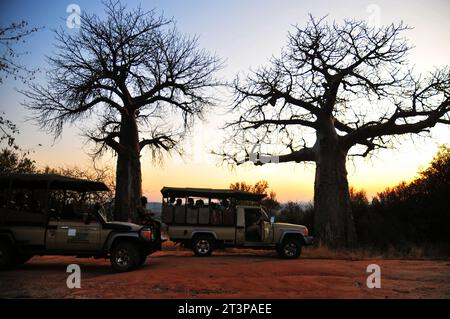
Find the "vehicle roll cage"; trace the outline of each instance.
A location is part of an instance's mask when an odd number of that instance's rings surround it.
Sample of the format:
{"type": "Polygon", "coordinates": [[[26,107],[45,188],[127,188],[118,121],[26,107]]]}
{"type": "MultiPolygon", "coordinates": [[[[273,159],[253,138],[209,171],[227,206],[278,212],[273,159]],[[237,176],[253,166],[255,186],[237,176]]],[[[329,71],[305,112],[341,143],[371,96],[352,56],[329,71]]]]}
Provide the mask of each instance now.
{"type": "Polygon", "coordinates": [[[109,189],[103,182],[93,181],[53,174],[31,174],[7,173],[5,174],[0,174],[0,191],[3,191],[6,196],[4,199],[9,201],[11,197],[13,188],[21,188],[31,190],[41,190],[45,192],[45,200],[41,204],[43,205],[42,212],[49,215],[50,211],[49,203],[51,191],[63,191],[63,202],[65,202],[68,190],[81,193],[81,198],[84,199],[87,193],[101,191],[108,191],[109,189]]]}
{"type": "Polygon", "coordinates": [[[168,187],[164,187],[160,190],[164,198],[171,197],[200,197],[212,199],[226,199],[231,198],[237,200],[254,201],[259,202],[267,195],[257,193],[228,189],[222,189],[200,188],[184,188],[168,187]]]}
{"type": "Polygon", "coordinates": [[[204,225],[227,226],[231,226],[235,225],[236,219],[236,204],[241,201],[254,202],[260,203],[265,194],[260,194],[236,190],[226,189],[188,188],[163,187],[161,190],[163,196],[162,219],[164,223],[175,225],[204,225]],[[188,203],[190,198],[202,198],[207,199],[207,203],[202,202],[198,205],[192,202],[188,203]],[[177,199],[185,198],[185,204],[181,205],[173,203],[177,199]],[[220,205],[211,201],[215,199],[223,201],[220,205]]]}
{"type": "Polygon", "coordinates": [[[30,189],[65,190],[69,190],[81,192],[102,191],[108,191],[109,189],[103,182],[93,181],[52,174],[17,174],[11,173],[9,174],[0,174],[0,189],[7,189],[13,187],[22,187],[30,189]]]}

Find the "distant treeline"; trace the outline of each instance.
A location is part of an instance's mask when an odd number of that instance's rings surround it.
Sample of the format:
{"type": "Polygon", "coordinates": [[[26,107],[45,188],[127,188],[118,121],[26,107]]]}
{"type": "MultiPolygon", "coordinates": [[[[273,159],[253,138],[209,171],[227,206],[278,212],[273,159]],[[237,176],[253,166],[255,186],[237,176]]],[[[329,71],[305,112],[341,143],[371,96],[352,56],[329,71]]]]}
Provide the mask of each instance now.
{"type": "MultiPolygon", "coordinates": [[[[403,182],[393,188],[389,188],[378,194],[370,201],[364,191],[350,190],[353,214],[358,238],[358,242],[361,247],[366,247],[382,251],[392,248],[402,253],[408,254],[412,247],[428,247],[431,254],[439,254],[450,255],[450,148],[446,146],[441,146],[437,154],[427,168],[419,172],[417,177],[412,181],[408,183],[403,182]]],[[[307,225],[313,235],[314,233],[314,208],[312,204],[308,205],[290,202],[281,208],[277,215],[277,221],[295,223],[307,225]]]]}

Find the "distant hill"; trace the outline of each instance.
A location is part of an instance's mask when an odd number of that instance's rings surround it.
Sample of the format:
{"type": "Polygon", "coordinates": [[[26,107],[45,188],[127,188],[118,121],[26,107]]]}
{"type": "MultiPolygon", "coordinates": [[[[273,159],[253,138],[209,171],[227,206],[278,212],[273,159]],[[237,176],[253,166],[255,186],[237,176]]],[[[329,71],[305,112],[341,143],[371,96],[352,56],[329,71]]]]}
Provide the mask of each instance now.
{"type": "Polygon", "coordinates": [[[159,216],[161,215],[162,203],[160,202],[149,202],[148,204],[147,202],[146,208],[150,210],[152,212],[157,216],[159,216]]]}

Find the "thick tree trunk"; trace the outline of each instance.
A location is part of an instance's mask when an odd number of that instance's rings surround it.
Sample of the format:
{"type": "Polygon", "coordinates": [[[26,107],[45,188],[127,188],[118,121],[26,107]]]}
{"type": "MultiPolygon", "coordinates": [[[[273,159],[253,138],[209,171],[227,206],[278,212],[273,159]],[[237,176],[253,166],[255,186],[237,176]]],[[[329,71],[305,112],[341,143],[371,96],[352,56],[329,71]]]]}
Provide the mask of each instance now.
{"type": "Polygon", "coordinates": [[[120,143],[124,148],[117,153],[116,182],[115,207],[115,219],[121,221],[138,222],[138,208],[141,206],[140,199],[142,195],[141,180],[142,182],[141,173],[140,154],[138,130],[136,122],[134,117],[123,116],[121,122],[120,143]]]}
{"type": "Polygon", "coordinates": [[[333,248],[350,248],[354,246],[356,242],[356,236],[354,223],[352,214],[347,176],[346,165],[347,150],[339,145],[338,136],[334,134],[334,126],[332,132],[328,132],[318,135],[318,141],[315,148],[316,156],[316,167],[314,199],[315,215],[314,221],[315,227],[315,232],[322,242],[333,248]]]}

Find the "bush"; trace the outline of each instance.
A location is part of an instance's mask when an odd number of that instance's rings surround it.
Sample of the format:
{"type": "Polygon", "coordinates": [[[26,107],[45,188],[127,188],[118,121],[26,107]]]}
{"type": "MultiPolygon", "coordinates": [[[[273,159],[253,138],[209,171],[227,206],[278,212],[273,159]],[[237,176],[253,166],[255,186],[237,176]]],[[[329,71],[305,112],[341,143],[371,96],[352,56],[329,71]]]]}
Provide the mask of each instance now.
{"type": "Polygon", "coordinates": [[[293,202],[289,202],[283,206],[276,216],[276,222],[284,222],[288,223],[299,224],[307,226],[311,234],[314,230],[314,208],[312,203],[308,203],[306,204],[293,202]]]}
{"type": "MultiPolygon", "coordinates": [[[[417,178],[409,183],[403,182],[393,188],[389,188],[375,196],[370,204],[365,200],[363,195],[351,191],[352,207],[359,241],[361,245],[376,248],[383,250],[393,249],[405,254],[410,254],[411,250],[418,245],[442,247],[441,251],[445,252],[450,242],[450,233],[448,229],[450,222],[450,148],[442,145],[429,167],[419,173],[417,178]]],[[[446,254],[450,254],[450,249],[446,254]]]]}

